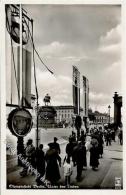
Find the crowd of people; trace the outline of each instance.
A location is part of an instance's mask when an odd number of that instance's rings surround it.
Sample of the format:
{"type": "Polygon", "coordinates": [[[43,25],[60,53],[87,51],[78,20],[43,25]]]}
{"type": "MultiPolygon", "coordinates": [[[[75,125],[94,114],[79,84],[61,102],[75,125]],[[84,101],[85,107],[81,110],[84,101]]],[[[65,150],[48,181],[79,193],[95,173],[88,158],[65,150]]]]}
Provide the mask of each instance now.
{"type": "MultiPolygon", "coordinates": [[[[60,169],[59,167],[63,166],[64,176],[64,186],[69,187],[71,182],[70,178],[72,174],[73,167],[76,167],[76,179],[77,181],[81,181],[82,173],[83,170],[87,169],[87,151],[91,152],[90,153],[90,167],[91,165],[93,171],[99,170],[98,169],[99,163],[99,159],[103,157],[103,147],[105,142],[107,146],[111,145],[113,140],[115,143],[115,131],[112,129],[107,129],[103,131],[102,127],[96,128],[96,127],[91,129],[88,135],[88,137],[91,137],[90,142],[87,138],[87,134],[83,129],[78,140],[76,134],[73,130],[69,138],[68,142],[66,145],[65,151],[66,155],[65,155],[64,159],[61,159],[61,151],[59,143],[57,143],[58,139],[54,136],[54,141],[48,144],[48,149],[45,153],[43,149],[43,144],[40,144],[38,148],[36,150],[33,144],[33,140],[29,139],[26,145],[25,152],[25,157],[32,167],[34,167],[39,174],[39,178],[37,175],[36,180],[37,185],[43,185],[43,181],[46,180],[52,185],[58,185],[58,183],[61,177],[60,173],[60,169]],[[45,179],[40,179],[43,178],[45,179]]],[[[20,176],[24,176],[30,173],[30,170],[26,167],[24,166],[20,176]]],[[[122,146],[122,131],[120,131],[118,135],[119,141],[120,139],[120,143],[122,146]]]]}

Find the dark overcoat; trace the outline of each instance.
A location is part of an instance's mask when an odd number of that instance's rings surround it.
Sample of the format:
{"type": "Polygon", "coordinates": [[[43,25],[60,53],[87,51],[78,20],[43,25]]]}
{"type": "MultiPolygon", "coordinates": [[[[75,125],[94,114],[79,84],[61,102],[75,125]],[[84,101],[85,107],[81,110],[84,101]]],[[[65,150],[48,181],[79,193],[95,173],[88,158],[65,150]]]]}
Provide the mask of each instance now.
{"type": "Polygon", "coordinates": [[[73,152],[74,160],[78,165],[87,166],[86,152],[86,148],[85,145],[78,145],[74,147],[73,152]]]}
{"type": "Polygon", "coordinates": [[[61,159],[56,150],[54,149],[49,149],[46,153],[45,158],[47,163],[46,170],[46,179],[50,181],[52,184],[57,182],[60,178],[60,175],[58,162],[61,163],[61,159]]]}
{"type": "Polygon", "coordinates": [[[43,151],[39,149],[37,149],[36,152],[36,166],[38,173],[42,176],[44,176],[45,172],[45,156],[43,151]]]}
{"type": "Polygon", "coordinates": [[[97,146],[96,145],[96,148],[94,144],[90,149],[90,166],[94,167],[98,167],[99,163],[99,150],[97,146]]]}
{"type": "Polygon", "coordinates": [[[103,136],[99,135],[98,143],[99,153],[101,156],[103,153],[103,146],[104,142],[102,137],[103,136]]]}

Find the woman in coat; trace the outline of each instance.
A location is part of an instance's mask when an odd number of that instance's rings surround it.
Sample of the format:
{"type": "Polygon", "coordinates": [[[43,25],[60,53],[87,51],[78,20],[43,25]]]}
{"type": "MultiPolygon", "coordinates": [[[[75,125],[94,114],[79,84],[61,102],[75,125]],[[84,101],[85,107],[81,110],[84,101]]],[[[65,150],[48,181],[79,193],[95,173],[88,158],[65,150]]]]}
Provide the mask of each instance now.
{"type": "Polygon", "coordinates": [[[46,152],[45,159],[47,163],[46,170],[46,179],[50,181],[52,185],[53,184],[54,186],[54,184],[58,184],[57,183],[60,178],[59,166],[61,166],[61,159],[57,151],[53,148],[53,144],[51,143],[47,144],[49,145],[49,150],[46,152]]]}
{"type": "Polygon", "coordinates": [[[90,156],[90,165],[94,171],[95,170],[96,170],[97,167],[98,169],[99,161],[99,153],[98,142],[96,138],[94,137],[93,136],[91,141],[90,156]]]}

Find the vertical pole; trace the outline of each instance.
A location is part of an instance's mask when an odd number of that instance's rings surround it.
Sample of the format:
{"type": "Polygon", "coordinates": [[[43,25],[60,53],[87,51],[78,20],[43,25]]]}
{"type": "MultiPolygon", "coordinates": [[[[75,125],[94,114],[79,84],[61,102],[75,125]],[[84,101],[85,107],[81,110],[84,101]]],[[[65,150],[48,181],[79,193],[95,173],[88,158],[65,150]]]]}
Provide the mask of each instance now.
{"type": "MultiPolygon", "coordinates": [[[[12,103],[12,99],[13,87],[13,83],[12,81],[13,77],[12,79],[13,72],[13,68],[12,63],[13,65],[12,56],[11,54],[11,105],[12,103]]],[[[12,50],[12,48],[10,49],[12,50]]],[[[12,52],[13,51],[11,51],[11,52],[12,52]]]]}
{"type": "Polygon", "coordinates": [[[39,144],[39,131],[38,127],[39,117],[38,112],[39,114],[39,109],[38,105],[39,107],[38,100],[38,92],[37,88],[36,75],[35,63],[34,58],[34,50],[33,35],[33,20],[31,20],[32,28],[32,37],[33,51],[33,56],[34,70],[34,76],[35,82],[36,96],[36,102],[37,106],[35,107],[37,107],[37,111],[36,124],[36,148],[38,148],[39,144]]]}
{"type": "Polygon", "coordinates": [[[19,106],[22,106],[22,6],[20,3],[20,69],[19,67],[20,71],[19,85],[20,92],[20,95],[19,106]]]}
{"type": "MultiPolygon", "coordinates": [[[[22,106],[22,7],[20,3],[20,56],[19,71],[20,71],[19,78],[19,85],[20,99],[17,101],[19,101],[18,103],[21,108],[22,106]]],[[[17,140],[17,155],[22,154],[24,154],[24,150],[23,137],[18,137],[17,140]]],[[[18,159],[18,165],[21,166],[22,164],[19,158],[18,159]]]]}
{"type": "Polygon", "coordinates": [[[38,122],[38,96],[37,99],[37,122],[36,127],[37,125],[36,130],[36,148],[38,148],[39,144],[39,135],[38,122]]]}
{"type": "Polygon", "coordinates": [[[109,120],[109,125],[110,123],[110,110],[111,106],[109,104],[108,108],[109,120]]]}
{"type": "Polygon", "coordinates": [[[78,107],[78,112],[77,110],[79,116],[80,114],[80,74],[78,70],[77,75],[77,94],[78,98],[77,96],[78,103],[77,101],[78,107]]]}

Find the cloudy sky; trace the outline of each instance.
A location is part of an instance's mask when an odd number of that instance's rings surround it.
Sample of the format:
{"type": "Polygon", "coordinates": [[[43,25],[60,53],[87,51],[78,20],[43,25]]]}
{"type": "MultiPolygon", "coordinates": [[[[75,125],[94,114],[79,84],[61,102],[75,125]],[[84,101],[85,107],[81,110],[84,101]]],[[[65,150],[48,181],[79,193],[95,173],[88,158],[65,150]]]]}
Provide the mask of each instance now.
{"type": "MultiPolygon", "coordinates": [[[[33,19],[34,21],[34,42],[39,53],[43,60],[54,73],[54,75],[51,75],[36,57],[37,77],[39,96],[39,103],[43,105],[43,99],[47,92],[51,97],[51,105],[72,105],[72,66],[75,65],[79,70],[81,74],[81,83],[82,81],[82,74],[88,78],[90,91],[89,98],[90,107],[94,110],[96,109],[102,112],[108,112],[108,105],[110,104],[113,111],[113,95],[116,90],[121,95],[121,7],[116,5],[25,5],[24,8],[33,19]]],[[[34,84],[33,86],[33,92],[34,90],[34,84]]],[[[82,95],[82,88],[81,93],[82,95]]]]}

